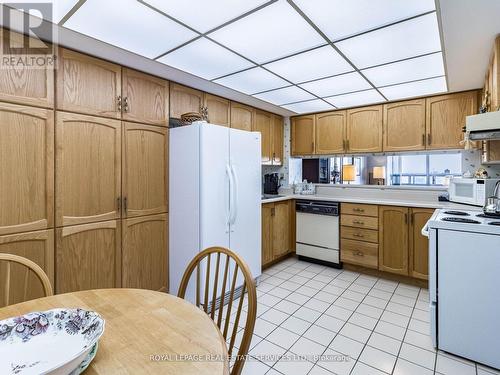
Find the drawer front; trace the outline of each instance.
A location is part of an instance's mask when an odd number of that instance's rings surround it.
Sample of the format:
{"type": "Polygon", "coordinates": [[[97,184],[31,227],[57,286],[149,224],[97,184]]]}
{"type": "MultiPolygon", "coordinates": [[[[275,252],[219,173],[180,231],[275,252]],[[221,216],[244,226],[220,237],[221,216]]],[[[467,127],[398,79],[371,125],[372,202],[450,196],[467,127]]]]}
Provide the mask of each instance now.
{"type": "Polygon", "coordinates": [[[371,268],[378,269],[378,244],[371,243],[353,240],[343,239],[341,243],[341,259],[343,262],[355,264],[371,268]]]}
{"type": "Polygon", "coordinates": [[[365,241],[374,243],[378,243],[378,232],[377,230],[357,228],[342,226],[341,229],[341,238],[346,239],[350,239],[354,240],[365,241]]]}
{"type": "Polygon", "coordinates": [[[378,230],[378,217],[373,217],[353,215],[349,215],[341,214],[341,225],[346,226],[360,228],[373,229],[378,230]]]}
{"type": "Polygon", "coordinates": [[[378,217],[378,206],[376,205],[359,204],[347,203],[342,203],[341,206],[341,213],[344,214],[356,215],[365,216],[378,217]]]}

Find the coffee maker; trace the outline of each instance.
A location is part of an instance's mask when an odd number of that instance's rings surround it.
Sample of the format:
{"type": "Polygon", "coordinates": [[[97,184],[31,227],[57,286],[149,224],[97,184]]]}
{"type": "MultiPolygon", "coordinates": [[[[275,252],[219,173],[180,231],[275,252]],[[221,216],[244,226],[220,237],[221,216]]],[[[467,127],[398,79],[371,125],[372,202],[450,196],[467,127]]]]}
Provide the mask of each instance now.
{"type": "Polygon", "coordinates": [[[278,173],[272,173],[268,174],[264,174],[264,194],[278,195],[278,190],[280,186],[279,181],[279,177],[278,173]]]}

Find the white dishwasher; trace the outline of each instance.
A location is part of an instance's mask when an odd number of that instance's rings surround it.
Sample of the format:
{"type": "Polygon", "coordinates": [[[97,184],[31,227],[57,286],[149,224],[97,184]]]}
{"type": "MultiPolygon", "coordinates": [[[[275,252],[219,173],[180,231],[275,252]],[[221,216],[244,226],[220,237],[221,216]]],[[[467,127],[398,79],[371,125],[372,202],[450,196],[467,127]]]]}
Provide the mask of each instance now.
{"type": "Polygon", "coordinates": [[[341,267],[339,249],[339,203],[326,201],[298,200],[296,203],[296,252],[300,259],[321,262],[339,268],[341,267]]]}

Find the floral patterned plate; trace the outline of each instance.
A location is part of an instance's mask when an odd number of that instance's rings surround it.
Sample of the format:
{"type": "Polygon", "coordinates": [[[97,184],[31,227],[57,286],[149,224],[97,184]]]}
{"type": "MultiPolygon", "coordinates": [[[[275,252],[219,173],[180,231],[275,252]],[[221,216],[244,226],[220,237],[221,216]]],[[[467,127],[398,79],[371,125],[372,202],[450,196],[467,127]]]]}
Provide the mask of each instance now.
{"type": "Polygon", "coordinates": [[[66,375],[79,368],[82,361],[87,360],[97,342],[103,333],[105,323],[101,316],[96,312],[79,309],[55,309],[41,312],[35,312],[1,321],[0,322],[0,374],[18,374],[22,375],[43,374],[66,375]]]}

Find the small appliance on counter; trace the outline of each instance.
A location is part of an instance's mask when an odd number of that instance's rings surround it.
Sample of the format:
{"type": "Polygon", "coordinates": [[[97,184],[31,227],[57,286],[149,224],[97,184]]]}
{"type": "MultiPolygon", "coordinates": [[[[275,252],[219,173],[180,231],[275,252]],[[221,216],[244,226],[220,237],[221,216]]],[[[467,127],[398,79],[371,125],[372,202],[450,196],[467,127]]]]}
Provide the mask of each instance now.
{"type": "Polygon", "coordinates": [[[486,198],[492,196],[496,185],[500,179],[459,178],[454,178],[450,180],[448,189],[449,197],[449,201],[453,202],[473,205],[483,207],[486,201],[486,198]]]}
{"type": "Polygon", "coordinates": [[[265,174],[264,177],[264,194],[277,195],[278,195],[278,190],[280,186],[278,173],[271,173],[269,174],[265,174]]]}
{"type": "Polygon", "coordinates": [[[488,216],[496,217],[500,217],[500,180],[496,183],[493,194],[486,199],[483,209],[484,214],[488,216]]]}

